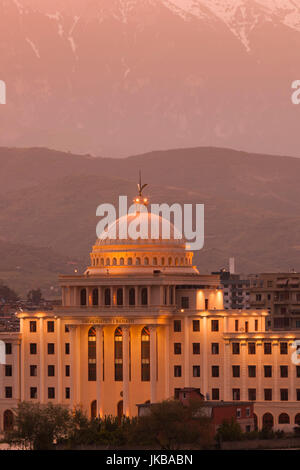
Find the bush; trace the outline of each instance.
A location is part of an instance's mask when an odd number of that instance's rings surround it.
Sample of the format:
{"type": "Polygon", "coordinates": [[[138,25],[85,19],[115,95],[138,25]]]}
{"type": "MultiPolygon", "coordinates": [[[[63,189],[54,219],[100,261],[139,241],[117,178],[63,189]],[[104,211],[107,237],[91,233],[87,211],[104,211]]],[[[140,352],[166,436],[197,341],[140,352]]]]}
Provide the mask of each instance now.
{"type": "Polygon", "coordinates": [[[217,440],[226,441],[238,441],[243,439],[243,433],[241,428],[239,424],[232,418],[231,421],[225,420],[223,421],[221,425],[218,429],[217,434],[216,436],[217,440]]]}

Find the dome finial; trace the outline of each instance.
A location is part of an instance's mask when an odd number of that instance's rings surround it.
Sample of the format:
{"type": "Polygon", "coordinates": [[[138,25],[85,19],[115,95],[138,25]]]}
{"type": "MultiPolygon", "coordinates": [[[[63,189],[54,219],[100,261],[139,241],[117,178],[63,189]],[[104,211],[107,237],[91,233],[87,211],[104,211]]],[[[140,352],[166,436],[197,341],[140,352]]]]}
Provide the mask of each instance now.
{"type": "Polygon", "coordinates": [[[139,183],[137,184],[138,190],[138,197],[136,197],[133,201],[134,203],[139,204],[148,205],[148,198],[145,197],[144,198],[142,193],[145,187],[149,185],[147,184],[142,184],[142,181],[141,170],[139,170],[139,183]]]}

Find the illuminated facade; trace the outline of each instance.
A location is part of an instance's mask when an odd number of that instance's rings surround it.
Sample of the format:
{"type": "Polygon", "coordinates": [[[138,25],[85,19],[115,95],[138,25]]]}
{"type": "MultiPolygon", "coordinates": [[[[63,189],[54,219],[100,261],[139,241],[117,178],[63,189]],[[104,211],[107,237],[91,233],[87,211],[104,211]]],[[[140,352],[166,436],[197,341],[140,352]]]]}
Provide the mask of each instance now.
{"type": "Polygon", "coordinates": [[[0,337],[6,344],[6,366],[0,366],[0,426],[8,428],[11,424],[11,411],[19,400],[60,403],[72,407],[79,405],[91,416],[118,415],[137,416],[137,404],[160,401],[177,395],[179,389],[185,387],[198,388],[207,399],[230,401],[254,401],[258,427],[273,424],[276,429],[292,429],[300,420],[300,368],[292,363],[291,358],[296,333],[264,331],[267,312],[250,310],[241,311],[224,310],[222,292],[218,275],[201,275],[192,263],[192,252],[186,251],[185,243],[172,237],[168,240],[112,240],[108,234],[107,238],[99,238],[92,250],[90,265],[83,275],[59,276],[62,293],[62,306],[51,312],[20,312],[20,333],[3,333],[0,337]]]}

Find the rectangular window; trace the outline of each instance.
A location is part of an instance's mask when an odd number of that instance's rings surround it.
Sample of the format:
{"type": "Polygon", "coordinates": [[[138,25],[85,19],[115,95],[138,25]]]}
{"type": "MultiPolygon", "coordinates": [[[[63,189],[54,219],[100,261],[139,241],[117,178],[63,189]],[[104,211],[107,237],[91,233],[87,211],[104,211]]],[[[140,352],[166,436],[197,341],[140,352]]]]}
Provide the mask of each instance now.
{"type": "Polygon", "coordinates": [[[193,368],[193,377],[200,377],[200,365],[194,365],[193,368]]]}
{"type": "Polygon", "coordinates": [[[33,377],[37,376],[37,365],[30,365],[30,376],[33,377]]]}
{"type": "Polygon", "coordinates": [[[213,355],[218,355],[219,353],[219,343],[211,343],[211,350],[213,355]]]}
{"type": "Polygon", "coordinates": [[[184,309],[189,309],[189,297],[184,296],[186,297],[181,297],[181,308],[184,309]]]}
{"type": "Polygon", "coordinates": [[[174,320],[173,326],[174,330],[174,332],[181,332],[181,320],[174,320]]]}
{"type": "Polygon", "coordinates": [[[7,377],[11,377],[12,375],[12,365],[5,365],[5,376],[7,377]]]}
{"type": "Polygon", "coordinates": [[[176,355],[180,355],[181,353],[181,343],[174,343],[174,354],[176,355]]]}
{"type": "Polygon", "coordinates": [[[199,332],[200,330],[200,320],[193,320],[193,331],[195,332],[199,332]]]}
{"type": "Polygon", "coordinates": [[[238,343],[234,342],[233,344],[232,342],[232,354],[239,355],[240,353],[240,343],[238,343]]]}
{"type": "Polygon", "coordinates": [[[288,401],[288,389],[280,389],[280,400],[283,401],[288,401]]]}
{"type": "Polygon", "coordinates": [[[239,320],[235,320],[235,332],[238,332],[239,330],[239,320]]]}
{"type": "Polygon", "coordinates": [[[212,391],[212,400],[219,400],[219,389],[217,388],[213,388],[212,391]]]}
{"type": "Polygon", "coordinates": [[[36,321],[30,321],[29,326],[30,331],[31,333],[35,333],[37,330],[37,328],[36,321]]]}
{"type": "Polygon", "coordinates": [[[272,377],[272,366],[266,365],[268,366],[264,366],[264,376],[265,378],[269,378],[272,377]]]}
{"type": "Polygon", "coordinates": [[[240,366],[238,365],[233,365],[232,368],[232,376],[235,378],[239,378],[240,376],[240,366]]]}
{"type": "Polygon", "coordinates": [[[255,342],[249,342],[248,345],[248,354],[251,355],[255,355],[256,353],[256,346],[255,342]]]}
{"type": "Polygon", "coordinates": [[[53,355],[55,352],[55,347],[54,343],[48,343],[48,353],[49,355],[53,355]]]}
{"type": "Polygon", "coordinates": [[[239,401],[240,399],[240,389],[238,388],[234,388],[236,389],[232,389],[232,396],[233,401],[239,401]]]}
{"type": "Polygon", "coordinates": [[[65,368],[65,376],[68,377],[70,376],[70,365],[66,365],[65,368]]]}
{"type": "Polygon", "coordinates": [[[255,323],[255,330],[257,333],[258,329],[258,321],[256,318],[255,323]]]}
{"type": "Polygon", "coordinates": [[[55,399],[55,388],[53,387],[48,387],[48,399],[55,399]]]}
{"type": "Polygon", "coordinates": [[[296,366],[296,375],[298,379],[300,376],[300,366],[296,366]]]}
{"type": "Polygon", "coordinates": [[[297,401],[300,401],[300,389],[296,389],[296,397],[297,401]]]}
{"type": "Polygon", "coordinates": [[[280,342],[280,354],[283,355],[287,355],[288,353],[288,343],[286,342],[280,342]]]}
{"type": "Polygon", "coordinates": [[[55,375],[55,366],[53,365],[48,365],[48,377],[54,377],[55,375]]]}
{"type": "Polygon", "coordinates": [[[37,354],[37,344],[35,343],[30,343],[30,354],[33,355],[37,354]]]}
{"type": "Polygon", "coordinates": [[[212,366],[212,377],[219,377],[219,366],[212,366]]]}
{"type": "Polygon", "coordinates": [[[272,401],[272,389],[264,389],[264,400],[267,401],[272,401]]]}
{"type": "Polygon", "coordinates": [[[200,343],[193,343],[193,354],[200,354],[200,343]]]}
{"type": "Polygon", "coordinates": [[[65,389],[65,397],[66,399],[70,399],[70,389],[71,388],[67,387],[65,389]]]}
{"type": "Polygon", "coordinates": [[[33,399],[37,399],[37,387],[30,387],[30,398],[33,399]]]}
{"type": "MultiPolygon", "coordinates": [[[[96,376],[96,362],[89,362],[88,365],[88,381],[96,381],[97,377],[96,376]]],[[[118,365],[119,365],[119,364],[115,364],[118,365]]],[[[120,364],[121,365],[122,367],[122,364],[120,364]]]]}
{"type": "Polygon", "coordinates": [[[288,378],[288,366],[284,365],[282,366],[280,366],[280,377],[283,378],[288,378]]]}
{"type": "Polygon", "coordinates": [[[174,391],[174,399],[177,400],[179,399],[180,388],[175,388],[174,391]]]}
{"type": "Polygon", "coordinates": [[[211,320],[211,331],[214,332],[218,332],[219,330],[219,320],[211,320]]]}
{"type": "Polygon", "coordinates": [[[251,401],[256,401],[256,389],[248,389],[248,400],[251,401]]]}
{"type": "Polygon", "coordinates": [[[236,410],[236,418],[239,418],[237,419],[241,418],[241,410],[242,409],[238,408],[236,410]]]}
{"type": "Polygon", "coordinates": [[[48,321],[47,324],[47,332],[49,333],[53,333],[55,330],[55,325],[54,321],[48,321]]]}
{"type": "Polygon", "coordinates": [[[180,365],[175,365],[174,368],[174,377],[181,377],[182,375],[181,373],[182,369],[180,365]]]}
{"type": "Polygon", "coordinates": [[[6,388],[5,386],[5,398],[10,398],[8,399],[12,398],[12,388],[11,386],[7,386],[6,388]]]}
{"type": "Polygon", "coordinates": [[[70,354],[70,343],[65,343],[65,354],[68,355],[70,354]]]}
{"type": "Polygon", "coordinates": [[[252,365],[248,366],[248,377],[251,378],[255,378],[256,376],[256,367],[255,365],[252,365]]]}
{"type": "Polygon", "coordinates": [[[65,325],[65,333],[69,333],[70,330],[68,325],[65,325]]]}
{"type": "Polygon", "coordinates": [[[5,354],[7,355],[11,355],[12,353],[12,343],[5,343],[5,354]]]}
{"type": "Polygon", "coordinates": [[[121,363],[115,363],[115,381],[123,381],[123,364],[121,363]]]}
{"type": "Polygon", "coordinates": [[[265,342],[264,345],[264,353],[265,355],[269,355],[272,354],[272,346],[270,342],[265,342]]]}

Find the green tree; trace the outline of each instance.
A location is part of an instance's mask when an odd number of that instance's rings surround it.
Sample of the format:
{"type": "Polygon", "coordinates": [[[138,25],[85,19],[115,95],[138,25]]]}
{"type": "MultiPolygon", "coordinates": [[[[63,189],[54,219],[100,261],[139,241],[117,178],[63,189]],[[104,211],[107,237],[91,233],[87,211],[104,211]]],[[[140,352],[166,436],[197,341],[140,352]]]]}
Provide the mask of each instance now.
{"type": "Polygon", "coordinates": [[[239,424],[232,418],[231,421],[225,420],[223,421],[221,425],[218,429],[216,437],[218,441],[234,441],[241,440],[243,436],[243,433],[241,428],[239,424]]]}
{"type": "Polygon", "coordinates": [[[34,289],[30,290],[27,294],[27,300],[33,304],[34,305],[39,305],[43,299],[41,290],[39,287],[38,289],[34,289]]]}
{"type": "Polygon", "coordinates": [[[7,286],[1,281],[0,282],[0,302],[4,300],[4,302],[10,302],[10,301],[14,302],[19,300],[19,298],[15,291],[10,288],[7,286]]]}
{"type": "Polygon", "coordinates": [[[158,446],[162,449],[175,450],[188,446],[197,447],[207,447],[211,444],[212,438],[210,430],[210,419],[203,413],[203,405],[200,400],[192,403],[187,407],[177,400],[167,400],[160,403],[151,405],[149,409],[149,414],[145,416],[140,417],[132,427],[131,440],[133,443],[141,445],[154,445],[158,446]]]}

